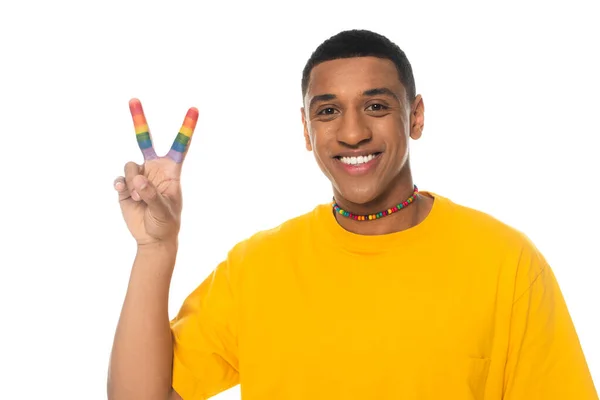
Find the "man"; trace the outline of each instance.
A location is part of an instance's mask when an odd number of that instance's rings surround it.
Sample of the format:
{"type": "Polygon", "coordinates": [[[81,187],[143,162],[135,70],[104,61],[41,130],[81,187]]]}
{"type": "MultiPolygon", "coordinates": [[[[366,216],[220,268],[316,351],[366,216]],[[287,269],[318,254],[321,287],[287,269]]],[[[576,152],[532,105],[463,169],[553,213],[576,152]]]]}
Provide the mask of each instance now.
{"type": "Polygon", "coordinates": [[[305,67],[302,80],[302,119],[307,150],[313,151],[318,164],[333,186],[334,201],[237,244],[211,275],[187,298],[177,316],[169,322],[167,308],[169,284],[176,257],[181,207],[180,170],[199,113],[191,108],[168,156],[160,158],[154,152],[139,100],[129,103],[145,161],[142,167],[130,162],[115,183],[126,224],[139,245],[112,352],[108,388],[110,399],[205,399],[239,383],[244,400],[273,399],[545,399],[598,399],[571,317],[549,264],[526,236],[483,213],[461,206],[438,194],[416,189],[409,164],[409,138],[420,139],[424,125],[424,101],[416,92],[411,67],[404,53],[385,37],[366,31],[345,31],[319,45],[305,67]]]}

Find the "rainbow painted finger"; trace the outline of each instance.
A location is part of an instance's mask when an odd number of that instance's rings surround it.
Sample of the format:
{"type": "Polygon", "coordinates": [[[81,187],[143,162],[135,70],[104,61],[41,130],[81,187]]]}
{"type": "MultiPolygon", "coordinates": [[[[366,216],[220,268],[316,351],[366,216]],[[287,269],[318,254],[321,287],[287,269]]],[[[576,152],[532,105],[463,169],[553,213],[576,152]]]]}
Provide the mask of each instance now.
{"type": "Polygon", "coordinates": [[[145,160],[150,160],[158,158],[158,157],[153,147],[148,125],[144,113],[141,103],[138,99],[132,99],[129,103],[130,111],[132,116],[138,144],[143,154],[145,160]]]}
{"type": "Polygon", "coordinates": [[[187,149],[195,129],[199,114],[197,108],[192,107],[188,111],[181,127],[167,155],[169,157],[178,163],[182,163],[187,149]]]}

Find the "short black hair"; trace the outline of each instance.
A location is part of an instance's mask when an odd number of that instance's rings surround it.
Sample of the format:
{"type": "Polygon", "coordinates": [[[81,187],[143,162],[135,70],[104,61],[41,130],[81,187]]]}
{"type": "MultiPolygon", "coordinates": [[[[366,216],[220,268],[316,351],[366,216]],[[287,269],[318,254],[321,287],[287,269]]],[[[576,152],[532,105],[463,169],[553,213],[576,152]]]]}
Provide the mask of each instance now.
{"type": "Polygon", "coordinates": [[[384,36],[368,30],[347,30],[339,33],[331,37],[318,46],[305,65],[302,76],[302,97],[305,97],[308,87],[311,72],[314,67],[323,62],[338,59],[371,56],[391,60],[395,65],[399,74],[399,78],[407,93],[408,100],[412,101],[416,95],[415,83],[412,68],[403,50],[397,45],[384,36]]]}

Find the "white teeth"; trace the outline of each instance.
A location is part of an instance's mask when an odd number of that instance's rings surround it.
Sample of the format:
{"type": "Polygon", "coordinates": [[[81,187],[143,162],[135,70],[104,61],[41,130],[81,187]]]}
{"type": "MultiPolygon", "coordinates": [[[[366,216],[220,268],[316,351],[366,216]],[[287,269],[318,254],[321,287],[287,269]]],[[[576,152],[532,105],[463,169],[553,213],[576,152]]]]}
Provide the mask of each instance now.
{"type": "Polygon", "coordinates": [[[370,161],[376,156],[373,154],[371,154],[366,156],[350,157],[341,157],[340,160],[342,163],[350,165],[359,165],[370,161]]]}

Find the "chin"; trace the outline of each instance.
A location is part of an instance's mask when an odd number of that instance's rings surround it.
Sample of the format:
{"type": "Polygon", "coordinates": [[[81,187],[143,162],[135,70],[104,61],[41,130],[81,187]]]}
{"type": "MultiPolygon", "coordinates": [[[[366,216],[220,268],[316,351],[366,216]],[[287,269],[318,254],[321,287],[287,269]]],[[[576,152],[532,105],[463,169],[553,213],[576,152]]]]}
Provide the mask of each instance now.
{"type": "Polygon", "coordinates": [[[359,205],[367,204],[371,202],[377,198],[379,194],[375,187],[348,187],[348,185],[334,185],[334,189],[337,195],[341,196],[341,198],[348,202],[359,205]]]}

